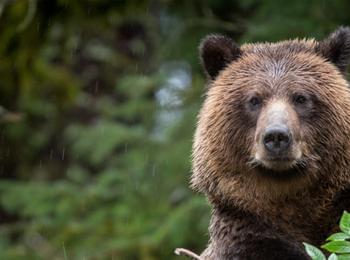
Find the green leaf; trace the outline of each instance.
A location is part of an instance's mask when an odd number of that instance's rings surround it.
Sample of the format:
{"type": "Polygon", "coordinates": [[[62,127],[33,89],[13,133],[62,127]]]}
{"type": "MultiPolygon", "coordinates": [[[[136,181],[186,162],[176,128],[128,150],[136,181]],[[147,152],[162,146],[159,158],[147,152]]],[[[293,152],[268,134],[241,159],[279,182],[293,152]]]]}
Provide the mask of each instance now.
{"type": "Polygon", "coordinates": [[[333,234],[331,236],[327,238],[327,241],[343,241],[350,238],[350,234],[349,236],[348,234],[341,232],[333,234]]]}
{"type": "Polygon", "coordinates": [[[350,258],[350,254],[344,254],[336,256],[338,257],[338,260],[349,260],[350,258]]]}
{"type": "Polygon", "coordinates": [[[340,223],[340,227],[341,231],[342,231],[347,234],[350,235],[350,214],[346,211],[345,210],[341,218],[340,223]]]}
{"type": "Polygon", "coordinates": [[[350,253],[350,242],[346,241],[331,241],[322,246],[322,247],[330,252],[335,253],[350,253]]]}
{"type": "Polygon", "coordinates": [[[313,260],[326,260],[326,258],[324,254],[323,254],[321,250],[309,244],[305,243],[303,243],[305,247],[305,249],[307,253],[311,258],[313,260]]]}
{"type": "Polygon", "coordinates": [[[332,253],[328,258],[328,260],[338,260],[338,256],[336,254],[332,253]]]}

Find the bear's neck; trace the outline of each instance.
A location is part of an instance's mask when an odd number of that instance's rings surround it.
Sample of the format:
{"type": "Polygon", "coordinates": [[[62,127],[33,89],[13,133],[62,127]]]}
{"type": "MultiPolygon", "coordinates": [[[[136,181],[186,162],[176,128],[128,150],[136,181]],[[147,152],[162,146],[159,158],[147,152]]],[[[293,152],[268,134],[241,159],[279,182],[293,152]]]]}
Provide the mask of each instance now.
{"type": "Polygon", "coordinates": [[[270,199],[266,198],[259,198],[247,201],[241,201],[238,203],[233,203],[213,201],[214,208],[214,212],[226,212],[225,215],[231,212],[242,211],[254,216],[263,221],[276,225],[278,229],[287,232],[299,240],[315,244],[320,244],[336,228],[343,210],[350,210],[350,186],[341,190],[337,187],[327,186],[326,188],[320,185],[302,193],[296,194],[292,197],[285,197],[270,199]]]}

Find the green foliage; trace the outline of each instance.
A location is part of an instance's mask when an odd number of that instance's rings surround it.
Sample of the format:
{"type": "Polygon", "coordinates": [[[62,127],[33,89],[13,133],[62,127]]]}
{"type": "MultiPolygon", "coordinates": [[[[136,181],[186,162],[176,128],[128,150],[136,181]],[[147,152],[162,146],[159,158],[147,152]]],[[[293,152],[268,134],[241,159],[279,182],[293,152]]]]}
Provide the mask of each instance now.
{"type": "Polygon", "coordinates": [[[331,252],[343,254],[346,253],[350,253],[350,242],[346,241],[341,241],[337,240],[339,241],[331,241],[321,247],[331,252]]]}
{"type": "MultiPolygon", "coordinates": [[[[339,224],[340,230],[343,232],[336,233],[327,238],[327,243],[321,246],[324,249],[333,254],[328,257],[328,260],[341,259],[350,259],[350,242],[348,241],[350,237],[350,215],[348,212],[344,211],[339,224]]],[[[304,242],[304,244],[306,251],[310,257],[314,260],[322,260],[326,258],[322,251],[315,247],[304,242]]]]}
{"type": "Polygon", "coordinates": [[[339,233],[335,233],[331,235],[331,236],[327,238],[327,241],[342,241],[350,238],[350,236],[347,234],[340,232],[339,233]]]}
{"type": "Polygon", "coordinates": [[[350,235],[350,215],[349,213],[345,211],[342,216],[340,222],[340,226],[339,224],[340,229],[344,234],[349,235],[350,235]]]}
{"type": "Polygon", "coordinates": [[[326,260],[326,258],[324,254],[323,254],[321,250],[307,243],[303,243],[305,247],[305,249],[308,254],[312,259],[313,260],[326,260]]]}

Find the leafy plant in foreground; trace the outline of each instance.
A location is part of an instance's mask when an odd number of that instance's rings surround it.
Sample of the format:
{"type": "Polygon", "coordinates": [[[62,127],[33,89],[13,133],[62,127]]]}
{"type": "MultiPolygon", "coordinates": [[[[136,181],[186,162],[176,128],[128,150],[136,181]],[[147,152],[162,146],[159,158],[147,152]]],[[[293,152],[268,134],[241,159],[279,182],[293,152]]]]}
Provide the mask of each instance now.
{"type": "MultiPolygon", "coordinates": [[[[331,253],[327,260],[349,260],[350,258],[350,214],[345,210],[341,218],[339,226],[341,231],[332,235],[325,240],[328,242],[321,246],[324,249],[331,253]]],[[[306,243],[304,244],[306,251],[312,260],[325,260],[327,259],[320,249],[316,248],[316,247],[306,243]]]]}

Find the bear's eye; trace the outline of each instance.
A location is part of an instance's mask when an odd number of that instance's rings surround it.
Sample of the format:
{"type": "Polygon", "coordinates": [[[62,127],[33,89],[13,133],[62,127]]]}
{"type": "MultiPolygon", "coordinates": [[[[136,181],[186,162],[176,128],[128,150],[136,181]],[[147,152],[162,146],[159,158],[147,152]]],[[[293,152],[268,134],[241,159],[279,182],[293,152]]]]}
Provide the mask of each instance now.
{"type": "Polygon", "coordinates": [[[294,103],[298,105],[302,105],[306,103],[307,102],[307,98],[303,95],[300,94],[296,95],[295,95],[293,99],[294,103]]]}
{"type": "Polygon", "coordinates": [[[249,104],[250,104],[252,108],[256,108],[260,106],[262,103],[262,102],[261,98],[257,97],[252,97],[251,99],[250,97],[249,104]]]}

